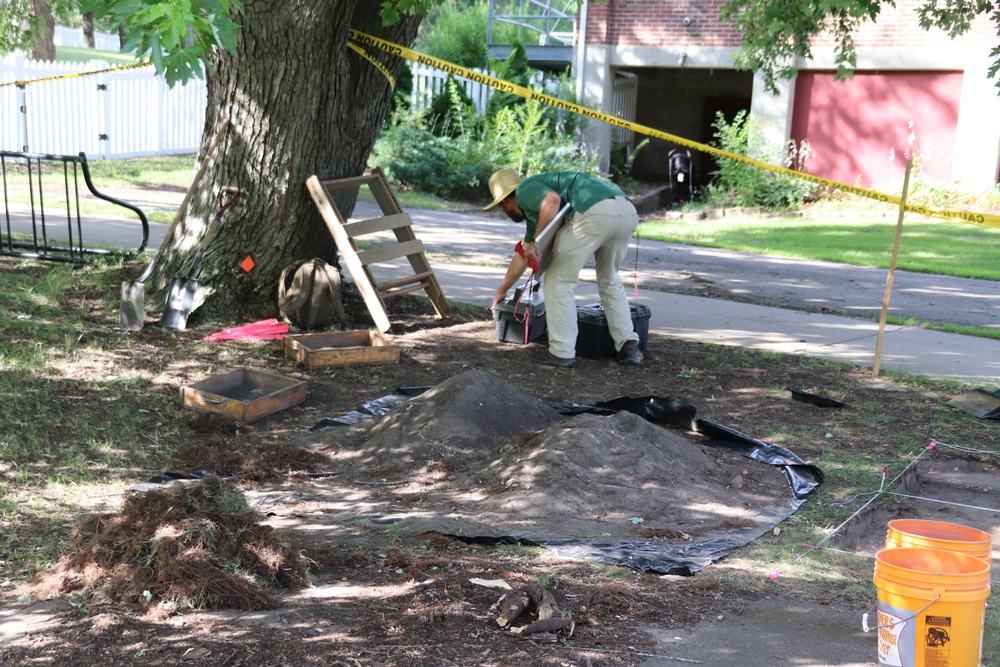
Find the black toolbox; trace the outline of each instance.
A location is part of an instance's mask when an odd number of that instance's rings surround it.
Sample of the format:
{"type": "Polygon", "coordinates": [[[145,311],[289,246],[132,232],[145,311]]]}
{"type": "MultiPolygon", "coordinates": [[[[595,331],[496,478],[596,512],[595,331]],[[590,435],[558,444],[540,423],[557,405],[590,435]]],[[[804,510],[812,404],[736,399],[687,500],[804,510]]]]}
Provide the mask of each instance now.
{"type": "Polygon", "coordinates": [[[516,288],[514,296],[506,299],[494,308],[494,314],[497,340],[501,342],[516,343],[522,344],[537,341],[545,335],[547,330],[544,300],[536,281],[530,284],[530,292],[521,297],[524,288],[516,288]],[[527,324],[527,336],[524,335],[527,324]]]}
{"type": "MultiPolygon", "coordinates": [[[[576,346],[576,353],[578,357],[595,359],[608,357],[617,354],[608,326],[602,305],[598,302],[577,307],[578,335],[576,346]]],[[[639,337],[639,345],[641,350],[645,350],[647,345],[650,311],[647,305],[629,302],[630,310],[634,330],[639,337]]]]}

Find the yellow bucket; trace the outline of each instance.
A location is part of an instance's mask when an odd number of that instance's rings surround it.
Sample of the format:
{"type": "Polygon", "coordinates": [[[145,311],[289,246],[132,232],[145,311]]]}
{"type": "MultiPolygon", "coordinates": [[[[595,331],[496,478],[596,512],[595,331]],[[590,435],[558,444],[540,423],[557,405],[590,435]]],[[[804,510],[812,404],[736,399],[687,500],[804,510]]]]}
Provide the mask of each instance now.
{"type": "Polygon", "coordinates": [[[981,667],[981,660],[986,599],[990,596],[990,566],[980,558],[948,550],[900,547],[879,551],[876,555],[873,580],[877,588],[878,661],[884,667],[981,667]]]}
{"type": "Polygon", "coordinates": [[[938,521],[915,519],[898,519],[889,522],[885,546],[886,549],[901,547],[942,549],[961,553],[981,558],[991,565],[992,559],[991,534],[978,529],[957,524],[938,521]]]}

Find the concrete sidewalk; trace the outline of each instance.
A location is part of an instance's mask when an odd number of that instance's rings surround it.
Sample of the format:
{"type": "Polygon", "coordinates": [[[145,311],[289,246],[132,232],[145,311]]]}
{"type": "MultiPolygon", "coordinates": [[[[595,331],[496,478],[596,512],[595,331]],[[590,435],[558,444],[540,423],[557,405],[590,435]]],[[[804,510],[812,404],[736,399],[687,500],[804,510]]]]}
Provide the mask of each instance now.
{"type": "MultiPolygon", "coordinates": [[[[652,334],[808,356],[873,367],[878,336],[877,321],[676,293],[677,281],[669,277],[685,267],[679,245],[642,240],[633,266],[631,254],[621,273],[629,285],[635,272],[640,285],[653,285],[670,291],[628,289],[630,298],[651,308],[649,328],[652,334]]],[[[523,233],[523,224],[474,212],[408,211],[416,236],[424,243],[432,266],[448,299],[489,306],[517,240],[523,233]]],[[[769,297],[789,290],[807,294],[790,297],[792,302],[826,306],[842,301],[855,301],[843,309],[877,314],[886,272],[869,268],[768,257],[697,248],[698,254],[721,255],[715,260],[738,267],[734,272],[747,290],[770,288],[769,297]],[[837,290],[837,298],[822,302],[837,290]]],[[[1000,384],[1000,340],[944,333],[922,328],[891,325],[885,329],[880,368],[986,386],[1000,384]]],[[[977,310],[978,316],[969,322],[992,327],[1000,316],[1000,282],[911,274],[897,276],[894,303],[934,300],[933,310],[944,313],[942,321],[963,322],[959,315],[977,310]],[[907,290],[902,279],[926,281],[907,290]]],[[[139,225],[115,219],[88,228],[89,239],[114,244],[139,225]]],[[[577,294],[579,304],[598,301],[593,268],[585,268],[577,294]]],[[[407,261],[401,260],[372,267],[380,280],[412,274],[407,261]]],[[[373,202],[359,202],[352,221],[382,215],[373,202]]],[[[152,223],[148,248],[158,247],[167,225],[152,223]]],[[[903,316],[916,315],[908,304],[892,311],[903,316]]],[[[721,284],[727,280],[717,270],[709,276],[721,284]]],[[[13,219],[30,231],[30,220],[13,219]]]]}
{"type": "MultiPolygon", "coordinates": [[[[650,307],[649,333],[706,342],[827,359],[873,368],[879,329],[877,322],[829,314],[815,313],[628,287],[629,298],[650,307]]],[[[424,243],[432,266],[448,300],[490,305],[515,242],[523,232],[523,225],[475,215],[412,211],[413,228],[418,238],[424,243]]],[[[886,325],[879,368],[883,371],[894,370],[940,379],[951,379],[971,384],[991,386],[1000,383],[1000,340],[946,333],[915,327],[886,325]]],[[[578,304],[599,301],[592,268],[585,268],[577,292],[578,304]]],[[[371,267],[380,281],[412,273],[404,259],[371,267]]],[[[639,267],[639,284],[645,284],[643,273],[654,269],[639,267]]],[[[372,214],[362,209],[357,217],[372,214]]],[[[655,345],[649,353],[655,359],[655,345]]]]}

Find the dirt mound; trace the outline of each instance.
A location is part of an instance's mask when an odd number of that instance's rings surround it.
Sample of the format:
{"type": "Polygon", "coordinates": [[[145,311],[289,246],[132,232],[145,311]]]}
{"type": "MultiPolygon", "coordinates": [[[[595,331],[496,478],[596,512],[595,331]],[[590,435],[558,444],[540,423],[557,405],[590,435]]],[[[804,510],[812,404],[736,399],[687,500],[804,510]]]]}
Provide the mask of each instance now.
{"type": "Polygon", "coordinates": [[[352,461],[364,478],[380,478],[401,475],[420,476],[422,481],[460,478],[463,487],[478,476],[481,468],[505,453],[505,447],[523,433],[544,428],[561,420],[562,416],[550,406],[507,383],[497,376],[480,371],[467,371],[449,379],[392,410],[363,435],[364,441],[358,448],[341,454],[352,461]]]}
{"type": "Polygon", "coordinates": [[[470,370],[393,409],[352,446],[339,446],[335,457],[338,468],[350,472],[329,483],[357,501],[358,489],[350,483],[379,487],[370,492],[368,507],[385,506],[386,495],[391,493],[391,510],[366,515],[375,526],[395,523],[402,534],[436,532],[467,537],[518,538],[546,544],[562,540],[600,541],[605,543],[644,542],[689,546],[696,541],[727,541],[742,533],[751,539],[795,509],[792,494],[780,469],[744,458],[727,449],[698,444],[697,435],[674,432],[623,411],[608,417],[585,413],[564,419],[556,410],[491,374],[470,370]]]}
{"type": "Polygon", "coordinates": [[[180,607],[263,609],[278,606],[269,591],[274,586],[297,587],[309,585],[306,563],[300,552],[271,537],[271,528],[258,524],[258,515],[250,509],[243,494],[216,477],[208,477],[201,483],[130,496],[119,513],[91,515],[73,529],[73,550],[28,587],[30,591],[44,598],[72,592],[103,595],[107,599],[144,606],[152,613],[168,613],[180,607]]]}

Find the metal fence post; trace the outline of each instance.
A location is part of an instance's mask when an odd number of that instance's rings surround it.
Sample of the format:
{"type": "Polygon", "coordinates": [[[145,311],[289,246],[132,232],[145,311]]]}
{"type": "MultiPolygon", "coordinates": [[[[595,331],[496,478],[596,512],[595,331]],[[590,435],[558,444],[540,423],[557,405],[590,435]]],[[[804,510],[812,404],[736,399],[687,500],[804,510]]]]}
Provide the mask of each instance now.
{"type": "MultiPolygon", "coordinates": [[[[29,152],[27,124],[27,88],[26,84],[16,85],[17,91],[18,115],[18,126],[17,133],[22,152],[29,152]]],[[[15,62],[15,81],[21,81],[25,80],[24,73],[24,67],[25,59],[22,57],[18,57],[15,62]]]]}

